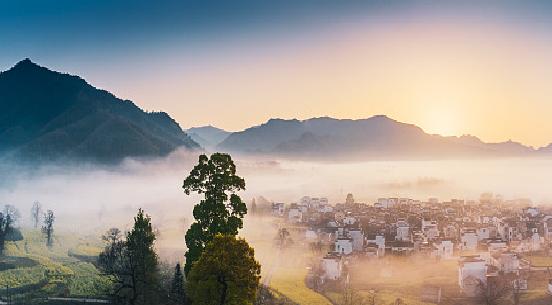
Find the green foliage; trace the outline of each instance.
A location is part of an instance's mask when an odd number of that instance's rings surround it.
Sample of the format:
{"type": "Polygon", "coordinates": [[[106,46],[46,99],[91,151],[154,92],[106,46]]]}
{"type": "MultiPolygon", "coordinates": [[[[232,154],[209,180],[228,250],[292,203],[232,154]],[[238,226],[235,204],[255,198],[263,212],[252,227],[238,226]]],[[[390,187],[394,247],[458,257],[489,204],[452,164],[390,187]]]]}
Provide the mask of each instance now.
{"type": "Polygon", "coordinates": [[[10,240],[11,234],[13,235],[14,225],[19,217],[19,212],[14,206],[10,205],[6,205],[2,211],[0,211],[0,256],[4,255],[5,243],[6,241],[10,240]]]}
{"type": "Polygon", "coordinates": [[[100,256],[98,262],[101,268],[109,277],[114,283],[112,295],[115,301],[125,304],[141,304],[145,305],[150,304],[156,304],[160,295],[159,292],[159,286],[158,258],[154,248],[154,243],[156,239],[152,226],[150,217],[144,214],[143,210],[139,209],[137,216],[134,219],[134,227],[126,236],[126,240],[121,240],[118,231],[111,229],[103,239],[109,243],[100,256]]]}
{"type": "Polygon", "coordinates": [[[181,264],[177,263],[175,269],[173,280],[172,279],[170,294],[171,292],[171,299],[175,301],[175,303],[179,304],[183,304],[186,298],[184,287],[184,275],[182,274],[182,270],[180,265],[181,264]]]}
{"type": "Polygon", "coordinates": [[[46,238],[46,244],[48,248],[52,248],[53,244],[53,234],[54,230],[53,226],[55,219],[55,218],[54,214],[52,210],[47,210],[47,211],[44,215],[44,224],[42,228],[42,231],[46,238]]]}
{"type": "Polygon", "coordinates": [[[16,158],[37,163],[42,161],[57,160],[64,163],[84,160],[110,163],[122,161],[126,157],[164,156],[182,146],[194,149],[200,147],[186,135],[175,121],[165,113],[159,112],[146,113],[130,101],[118,99],[110,93],[93,87],[78,77],[52,71],[38,66],[29,60],[24,60],[8,71],[3,72],[0,81],[0,103],[2,111],[0,127],[0,141],[2,149],[14,150],[16,158]]]}
{"type": "Polygon", "coordinates": [[[198,164],[193,168],[188,177],[184,180],[183,189],[187,195],[193,192],[204,195],[204,199],[194,207],[193,214],[196,221],[191,226],[187,232],[185,238],[188,249],[186,256],[185,273],[188,274],[193,263],[198,260],[206,244],[212,240],[216,234],[237,235],[239,229],[243,227],[243,218],[247,211],[246,205],[235,192],[245,189],[245,180],[236,174],[236,167],[230,155],[222,153],[213,153],[209,159],[206,155],[200,155],[198,164]]]}
{"type": "Polygon", "coordinates": [[[21,241],[23,240],[23,236],[20,229],[16,228],[12,228],[8,233],[6,236],[6,241],[21,241]]]}
{"type": "Polygon", "coordinates": [[[187,280],[187,290],[190,298],[193,304],[210,305],[248,305],[253,304],[256,298],[256,293],[259,285],[261,268],[259,263],[254,259],[254,251],[244,239],[236,239],[235,236],[218,234],[214,238],[206,247],[198,261],[194,263],[187,280]]]}
{"type": "Polygon", "coordinates": [[[37,230],[22,230],[22,234],[25,240],[6,243],[6,256],[2,258],[4,264],[0,263],[0,286],[9,285],[12,293],[20,298],[35,298],[47,295],[52,296],[93,297],[104,298],[111,283],[101,275],[93,264],[79,260],[69,255],[71,248],[76,249],[83,247],[93,252],[93,245],[98,242],[93,238],[77,237],[73,234],[59,234],[55,237],[58,241],[50,250],[45,244],[41,232],[37,230]]]}

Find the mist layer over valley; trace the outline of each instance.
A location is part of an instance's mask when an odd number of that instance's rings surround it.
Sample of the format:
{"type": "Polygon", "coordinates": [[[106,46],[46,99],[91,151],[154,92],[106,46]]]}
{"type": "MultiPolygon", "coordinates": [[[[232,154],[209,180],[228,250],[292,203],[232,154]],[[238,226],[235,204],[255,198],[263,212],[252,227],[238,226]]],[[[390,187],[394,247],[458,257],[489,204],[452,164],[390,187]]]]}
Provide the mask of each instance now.
{"type": "MultiPolygon", "coordinates": [[[[405,197],[424,200],[431,197],[447,200],[451,198],[476,199],[482,192],[491,192],[502,195],[506,198],[527,198],[538,204],[552,202],[552,189],[543,186],[543,182],[552,180],[552,160],[532,158],[506,159],[418,161],[316,162],[309,162],[235,156],[238,172],[246,180],[246,189],[241,195],[248,204],[252,198],[262,196],[269,201],[291,203],[306,195],[327,197],[332,204],[343,202],[347,193],[353,193],[358,202],[373,203],[380,197],[405,197]]],[[[184,195],[180,185],[197,160],[197,153],[180,150],[167,157],[148,161],[126,160],[116,167],[92,166],[73,167],[53,166],[31,169],[14,165],[3,164],[2,180],[0,184],[0,204],[14,204],[23,214],[21,223],[28,226],[30,220],[28,214],[34,201],[40,201],[43,206],[56,212],[57,224],[60,229],[72,232],[100,234],[111,226],[130,225],[138,208],[142,208],[152,216],[153,222],[161,234],[158,248],[184,249],[183,235],[193,219],[192,208],[201,198],[184,195]]],[[[252,229],[246,224],[244,230],[252,229]]]]}

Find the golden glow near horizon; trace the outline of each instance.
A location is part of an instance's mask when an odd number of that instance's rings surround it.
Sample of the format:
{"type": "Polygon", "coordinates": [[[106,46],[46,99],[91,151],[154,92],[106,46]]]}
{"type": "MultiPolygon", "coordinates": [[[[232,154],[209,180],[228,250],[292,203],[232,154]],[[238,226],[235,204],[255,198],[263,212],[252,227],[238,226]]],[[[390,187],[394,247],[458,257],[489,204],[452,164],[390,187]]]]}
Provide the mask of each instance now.
{"type": "Polygon", "coordinates": [[[377,114],[385,114],[400,121],[418,125],[427,132],[448,135],[472,134],[486,141],[505,141],[509,139],[536,146],[544,146],[552,141],[552,37],[523,28],[494,23],[479,24],[464,22],[430,21],[426,22],[371,24],[354,23],[338,25],[331,33],[293,41],[275,39],[256,46],[244,45],[233,51],[221,50],[184,59],[176,68],[154,71],[161,78],[153,84],[147,79],[123,85],[122,96],[132,98],[147,109],[162,109],[170,113],[185,127],[210,124],[231,130],[240,130],[263,122],[273,117],[302,119],[327,115],[338,118],[365,118],[377,114]]]}

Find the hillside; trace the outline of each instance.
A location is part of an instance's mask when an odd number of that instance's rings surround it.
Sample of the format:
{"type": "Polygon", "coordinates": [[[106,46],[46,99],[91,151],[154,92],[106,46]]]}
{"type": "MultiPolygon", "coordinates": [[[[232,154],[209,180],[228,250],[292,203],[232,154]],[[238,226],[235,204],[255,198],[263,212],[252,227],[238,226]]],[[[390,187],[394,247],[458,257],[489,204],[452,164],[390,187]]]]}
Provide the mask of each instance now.
{"type": "Polygon", "coordinates": [[[204,126],[200,127],[194,127],[186,130],[187,133],[192,139],[203,147],[210,150],[214,149],[217,145],[227,138],[230,134],[232,133],[216,127],[210,126],[204,126]]]}
{"type": "Polygon", "coordinates": [[[153,157],[166,155],[179,147],[185,147],[191,149],[199,148],[198,144],[192,140],[168,114],[160,112],[146,113],[130,101],[118,99],[109,92],[95,88],[79,77],[52,71],[25,59],[9,70],[0,74],[0,146],[0,152],[20,159],[37,161],[64,160],[73,159],[106,162],[117,162],[126,157],[153,157]]]}
{"type": "Polygon", "coordinates": [[[232,133],[216,148],[223,151],[253,154],[271,154],[295,157],[348,158],[431,158],[479,157],[496,156],[524,156],[534,154],[534,149],[512,141],[497,143],[486,143],[473,136],[451,137],[427,134],[420,128],[411,124],[402,123],[382,115],[378,115],[365,119],[352,120],[348,119],[336,119],[327,117],[304,120],[296,120],[272,119],[260,126],[252,127],[240,132],[232,133]]]}

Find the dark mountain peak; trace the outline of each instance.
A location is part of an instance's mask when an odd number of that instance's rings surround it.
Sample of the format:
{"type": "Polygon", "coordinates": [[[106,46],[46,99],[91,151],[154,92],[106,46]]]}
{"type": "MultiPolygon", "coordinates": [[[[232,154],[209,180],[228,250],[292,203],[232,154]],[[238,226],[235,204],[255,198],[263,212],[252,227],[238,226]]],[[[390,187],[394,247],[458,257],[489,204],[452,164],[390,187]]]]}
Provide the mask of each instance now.
{"type": "Polygon", "coordinates": [[[26,58],[22,60],[15,64],[16,67],[19,66],[29,65],[34,66],[39,66],[35,63],[33,62],[28,58],[26,58]]]}
{"type": "Polygon", "coordinates": [[[164,112],[145,112],[131,101],[119,99],[107,91],[95,88],[80,77],[54,71],[38,65],[27,58],[19,62],[9,70],[0,74],[0,107],[4,110],[0,114],[0,154],[8,153],[26,160],[60,160],[64,158],[83,159],[106,162],[115,162],[127,157],[165,156],[179,147],[183,147],[195,149],[199,146],[185,134],[176,121],[164,112]]]}
{"type": "Polygon", "coordinates": [[[381,114],[377,114],[379,115],[375,115],[370,118],[371,119],[376,120],[397,121],[393,119],[388,117],[387,115],[381,114]]]}
{"type": "Polygon", "coordinates": [[[30,58],[26,58],[22,60],[15,64],[14,68],[20,67],[18,68],[25,67],[33,67],[40,68],[40,66],[34,62],[29,59],[30,58]]]}
{"type": "Polygon", "coordinates": [[[28,58],[25,58],[14,65],[13,67],[6,71],[0,73],[0,77],[5,81],[4,85],[10,87],[14,85],[18,88],[26,90],[30,89],[45,88],[51,87],[53,85],[71,86],[75,88],[82,88],[88,86],[91,88],[96,89],[89,85],[85,80],[78,76],[72,75],[65,73],[58,72],[42,66],[32,61],[28,58]]]}
{"type": "Polygon", "coordinates": [[[6,71],[2,72],[5,73],[22,72],[26,72],[42,70],[47,69],[45,68],[40,66],[28,58],[26,58],[18,62],[12,67],[6,71]]]}

